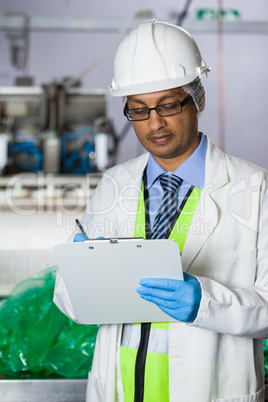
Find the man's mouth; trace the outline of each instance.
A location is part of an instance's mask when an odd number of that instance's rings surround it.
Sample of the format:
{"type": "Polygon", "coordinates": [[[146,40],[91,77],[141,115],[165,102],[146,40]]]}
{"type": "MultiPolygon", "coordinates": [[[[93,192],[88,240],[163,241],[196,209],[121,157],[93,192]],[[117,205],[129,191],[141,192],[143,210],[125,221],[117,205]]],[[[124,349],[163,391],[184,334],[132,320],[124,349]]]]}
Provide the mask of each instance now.
{"type": "Polygon", "coordinates": [[[156,145],[165,145],[171,140],[172,136],[172,134],[170,134],[166,133],[168,134],[154,135],[149,138],[151,142],[152,142],[156,145]]]}

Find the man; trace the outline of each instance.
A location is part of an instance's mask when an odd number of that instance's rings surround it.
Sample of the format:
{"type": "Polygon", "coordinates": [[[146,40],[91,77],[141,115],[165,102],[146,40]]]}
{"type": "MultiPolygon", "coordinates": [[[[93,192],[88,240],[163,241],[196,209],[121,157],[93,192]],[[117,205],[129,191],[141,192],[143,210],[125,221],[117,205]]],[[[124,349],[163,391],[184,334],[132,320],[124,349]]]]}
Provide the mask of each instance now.
{"type": "MultiPolygon", "coordinates": [[[[154,303],[177,322],[134,325],[101,325],[97,338],[92,369],[89,375],[87,401],[126,401],[249,402],[264,402],[264,385],[262,340],[268,336],[268,215],[267,172],[255,166],[224,154],[204,135],[198,132],[198,116],[205,108],[205,93],[199,75],[209,71],[193,38],[183,29],[166,23],[150,20],[142,23],[124,38],[115,54],[114,79],[110,88],[113,96],[124,96],[124,114],[132,123],[138,139],[149,153],[107,171],[94,193],[83,218],[89,237],[123,237],[142,236],[148,238],[173,238],[179,244],[185,281],[149,278],[141,281],[137,291],[144,299],[154,303]]],[[[75,318],[62,278],[58,272],[54,301],[71,318],[75,318]]],[[[82,240],[76,235],[75,241],[82,240]]]]}

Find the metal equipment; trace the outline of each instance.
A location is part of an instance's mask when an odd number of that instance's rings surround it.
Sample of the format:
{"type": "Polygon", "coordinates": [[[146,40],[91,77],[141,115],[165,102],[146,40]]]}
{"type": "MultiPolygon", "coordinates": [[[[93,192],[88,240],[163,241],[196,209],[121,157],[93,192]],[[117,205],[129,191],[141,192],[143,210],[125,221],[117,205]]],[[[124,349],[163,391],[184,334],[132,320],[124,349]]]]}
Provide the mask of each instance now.
{"type": "Polygon", "coordinates": [[[24,172],[40,172],[58,174],[83,174],[105,169],[109,163],[108,152],[108,141],[101,141],[102,147],[99,151],[102,155],[100,166],[96,154],[96,141],[99,145],[98,134],[109,136],[111,130],[111,123],[106,116],[107,91],[103,89],[87,89],[76,87],[68,87],[68,81],[60,84],[54,83],[40,87],[0,87],[0,171],[4,176],[24,172]],[[6,146],[8,141],[8,151],[6,146]]]}
{"type": "Polygon", "coordinates": [[[111,124],[106,115],[107,95],[109,91],[102,89],[88,89],[70,86],[70,80],[62,83],[53,83],[39,87],[0,87],[0,209],[2,213],[2,230],[0,234],[1,245],[0,250],[0,297],[7,296],[17,283],[41,269],[55,264],[51,249],[54,244],[61,241],[71,234],[71,226],[75,218],[80,217],[104,171],[116,155],[115,151],[120,138],[115,136],[111,124]],[[30,240],[31,225],[37,227],[42,236],[30,240]],[[18,229],[9,231],[13,227],[18,229]],[[51,229],[55,237],[50,234],[51,229]]]}

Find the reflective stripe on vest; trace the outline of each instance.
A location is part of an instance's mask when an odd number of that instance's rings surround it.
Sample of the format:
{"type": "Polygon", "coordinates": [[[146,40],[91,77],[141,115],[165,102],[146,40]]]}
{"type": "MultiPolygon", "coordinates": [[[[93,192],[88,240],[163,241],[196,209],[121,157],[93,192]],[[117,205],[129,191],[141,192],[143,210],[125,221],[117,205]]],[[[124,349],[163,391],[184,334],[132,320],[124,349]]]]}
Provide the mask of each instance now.
{"type": "MultiPolygon", "coordinates": [[[[169,323],[152,323],[145,367],[144,396],[144,402],[169,402],[169,370],[168,347],[168,335],[169,323]]],[[[135,378],[135,366],[137,351],[140,339],[140,324],[125,324],[122,339],[120,351],[120,366],[124,392],[124,402],[134,402],[135,378]]],[[[180,252],[182,252],[190,225],[201,194],[201,190],[194,188],[183,209],[168,239],[174,239],[180,247],[180,252]]],[[[145,227],[144,189],[142,184],[138,207],[134,237],[142,237],[146,240],[145,227]]]]}

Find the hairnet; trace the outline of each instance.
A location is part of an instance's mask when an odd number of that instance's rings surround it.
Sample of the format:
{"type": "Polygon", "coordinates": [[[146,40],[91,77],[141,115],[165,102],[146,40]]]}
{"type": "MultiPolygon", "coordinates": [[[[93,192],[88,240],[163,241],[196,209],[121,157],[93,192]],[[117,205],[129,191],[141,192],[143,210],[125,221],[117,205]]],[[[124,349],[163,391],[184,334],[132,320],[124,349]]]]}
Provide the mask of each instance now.
{"type": "Polygon", "coordinates": [[[194,102],[197,108],[198,114],[202,113],[205,107],[205,91],[201,81],[200,77],[198,77],[188,84],[182,86],[183,90],[192,96],[194,102]]]}
{"type": "MultiPolygon", "coordinates": [[[[198,77],[191,82],[181,87],[184,91],[191,95],[196,106],[199,115],[204,111],[205,105],[205,90],[201,81],[200,77],[198,77]]],[[[126,104],[127,100],[127,96],[123,96],[122,99],[123,99],[123,103],[126,104]]]]}

